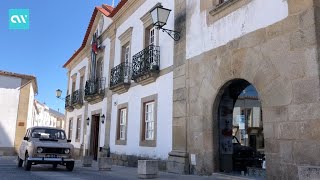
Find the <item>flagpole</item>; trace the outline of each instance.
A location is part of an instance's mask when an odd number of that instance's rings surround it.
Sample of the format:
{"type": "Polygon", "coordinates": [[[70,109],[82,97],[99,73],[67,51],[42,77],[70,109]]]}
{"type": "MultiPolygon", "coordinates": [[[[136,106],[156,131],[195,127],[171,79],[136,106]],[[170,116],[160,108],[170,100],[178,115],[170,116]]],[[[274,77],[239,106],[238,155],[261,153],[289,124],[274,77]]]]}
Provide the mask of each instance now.
{"type": "Polygon", "coordinates": [[[114,0],[112,0],[112,7],[114,7],[114,0]]]}

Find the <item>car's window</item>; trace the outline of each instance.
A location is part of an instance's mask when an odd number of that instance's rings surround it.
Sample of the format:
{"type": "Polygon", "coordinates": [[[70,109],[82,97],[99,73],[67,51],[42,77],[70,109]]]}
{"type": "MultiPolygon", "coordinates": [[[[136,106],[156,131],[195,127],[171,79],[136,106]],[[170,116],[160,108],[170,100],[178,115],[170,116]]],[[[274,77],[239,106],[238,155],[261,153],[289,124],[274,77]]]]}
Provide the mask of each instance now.
{"type": "Polygon", "coordinates": [[[65,139],[65,135],[64,131],[56,129],[49,129],[41,128],[37,128],[33,130],[31,134],[32,138],[47,139],[60,139],[64,140],[65,139]]]}

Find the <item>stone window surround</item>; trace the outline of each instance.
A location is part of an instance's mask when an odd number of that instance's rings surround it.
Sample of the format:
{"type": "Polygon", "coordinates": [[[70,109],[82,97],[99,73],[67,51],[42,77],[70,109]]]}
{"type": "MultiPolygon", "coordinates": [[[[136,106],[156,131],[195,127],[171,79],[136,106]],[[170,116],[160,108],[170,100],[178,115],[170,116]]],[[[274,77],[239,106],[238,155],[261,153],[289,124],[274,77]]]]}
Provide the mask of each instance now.
{"type": "Polygon", "coordinates": [[[76,133],[75,142],[80,142],[81,133],[82,115],[78,115],[80,116],[77,116],[77,122],[76,120],[77,123],[75,129],[76,127],[76,133]],[[80,122],[80,130],[79,128],[78,130],[78,126],[80,122]],[[80,117],[80,121],[79,123],[78,120],[80,117]],[[79,135],[76,134],[80,133],[79,134],[79,135]]]}
{"type": "Polygon", "coordinates": [[[129,46],[129,62],[131,58],[130,55],[131,57],[131,43],[133,27],[129,27],[126,31],[121,34],[118,38],[120,41],[120,52],[121,50],[120,56],[121,54],[119,64],[124,61],[124,53],[125,53],[123,49],[125,49],[123,48],[129,46]]]}
{"type": "Polygon", "coordinates": [[[157,110],[158,98],[158,94],[154,94],[143,98],[141,100],[141,112],[140,129],[140,137],[139,146],[150,147],[156,147],[157,133],[157,114],[158,108],[157,110]],[[145,119],[144,121],[145,113],[145,104],[153,101],[154,103],[154,139],[152,140],[145,140],[145,119]]]}
{"type": "Polygon", "coordinates": [[[69,117],[69,121],[68,124],[69,122],[68,127],[68,140],[69,138],[72,142],[73,134],[72,136],[73,130],[72,132],[73,126],[73,117],[71,117],[70,119],[69,117]],[[71,127],[70,129],[70,125],[71,123],[71,127]]]}
{"type": "Polygon", "coordinates": [[[128,126],[128,103],[122,103],[124,104],[119,104],[117,107],[117,116],[116,121],[117,119],[116,126],[117,124],[116,129],[115,144],[118,145],[126,145],[127,143],[128,126]],[[122,109],[126,109],[127,112],[126,117],[126,129],[125,140],[121,140],[120,137],[120,110],[122,109]]]}
{"type": "Polygon", "coordinates": [[[73,91],[77,90],[76,89],[72,89],[73,82],[75,84],[75,88],[76,88],[76,83],[77,73],[75,73],[70,77],[71,79],[71,89],[70,96],[73,92],[73,91]]]}
{"type": "MultiPolygon", "coordinates": [[[[151,29],[153,26],[153,22],[152,17],[150,12],[148,11],[147,13],[143,15],[140,19],[142,21],[144,29],[143,34],[143,47],[146,47],[146,41],[148,41],[148,39],[146,39],[146,31],[151,29]]],[[[160,30],[155,30],[157,31],[156,34],[156,45],[158,45],[159,39],[159,35],[158,31],[160,30]]],[[[162,4],[158,2],[154,7],[150,9],[150,10],[157,6],[161,5],[162,4]]]]}
{"type": "Polygon", "coordinates": [[[209,17],[213,22],[218,20],[226,16],[240,8],[245,5],[251,2],[253,0],[229,0],[225,2],[221,3],[220,2],[222,1],[218,0],[213,0],[213,6],[214,6],[209,12],[209,14],[213,17],[209,17]]]}
{"type": "Polygon", "coordinates": [[[84,76],[85,75],[86,67],[87,66],[83,66],[79,71],[80,76],[84,76]]]}

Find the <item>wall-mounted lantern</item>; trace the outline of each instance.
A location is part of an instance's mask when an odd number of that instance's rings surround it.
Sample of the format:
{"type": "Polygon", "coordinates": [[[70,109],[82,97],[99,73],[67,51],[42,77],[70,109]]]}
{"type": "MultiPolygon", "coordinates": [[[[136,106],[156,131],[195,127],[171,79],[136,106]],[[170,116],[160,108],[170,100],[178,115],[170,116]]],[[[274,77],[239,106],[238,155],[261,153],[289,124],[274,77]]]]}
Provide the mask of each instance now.
{"type": "Polygon", "coordinates": [[[61,97],[62,94],[62,90],[58,89],[56,91],[56,96],[58,99],[65,100],[65,99],[61,97]]]}
{"type": "Polygon", "coordinates": [[[103,114],[101,117],[101,123],[104,124],[105,119],[105,115],[103,114]]]}
{"type": "Polygon", "coordinates": [[[163,8],[163,6],[161,5],[157,5],[159,6],[156,6],[152,9],[150,11],[152,17],[153,23],[153,24],[157,29],[161,29],[164,33],[165,32],[172,38],[176,41],[178,41],[180,38],[180,32],[175,31],[163,28],[164,25],[166,25],[169,15],[171,11],[170,9],[163,8]]]}
{"type": "Polygon", "coordinates": [[[89,117],[85,120],[87,120],[87,124],[89,127],[90,118],[89,117]]]}

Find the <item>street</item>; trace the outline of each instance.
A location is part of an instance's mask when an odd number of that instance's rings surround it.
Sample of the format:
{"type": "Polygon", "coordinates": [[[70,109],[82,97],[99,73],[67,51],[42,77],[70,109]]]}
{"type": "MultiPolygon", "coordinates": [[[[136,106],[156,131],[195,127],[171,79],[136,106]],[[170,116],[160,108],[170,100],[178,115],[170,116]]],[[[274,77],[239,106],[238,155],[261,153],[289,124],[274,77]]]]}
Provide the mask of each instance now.
{"type": "MultiPolygon", "coordinates": [[[[16,157],[0,157],[0,180],[64,180],[101,180],[110,179],[114,180],[129,179],[137,179],[137,168],[133,168],[118,166],[113,166],[111,171],[98,171],[97,164],[94,164],[93,167],[87,168],[81,167],[80,161],[77,161],[74,171],[70,172],[66,170],[64,166],[58,166],[58,169],[53,169],[51,165],[40,165],[32,166],[31,171],[26,171],[22,168],[18,168],[16,165],[16,157]]],[[[247,180],[251,178],[239,177],[228,176],[220,174],[215,174],[209,177],[207,176],[180,175],[164,173],[160,171],[158,179],[173,179],[194,180],[198,179],[203,180],[230,180],[232,179],[247,180]]]]}

